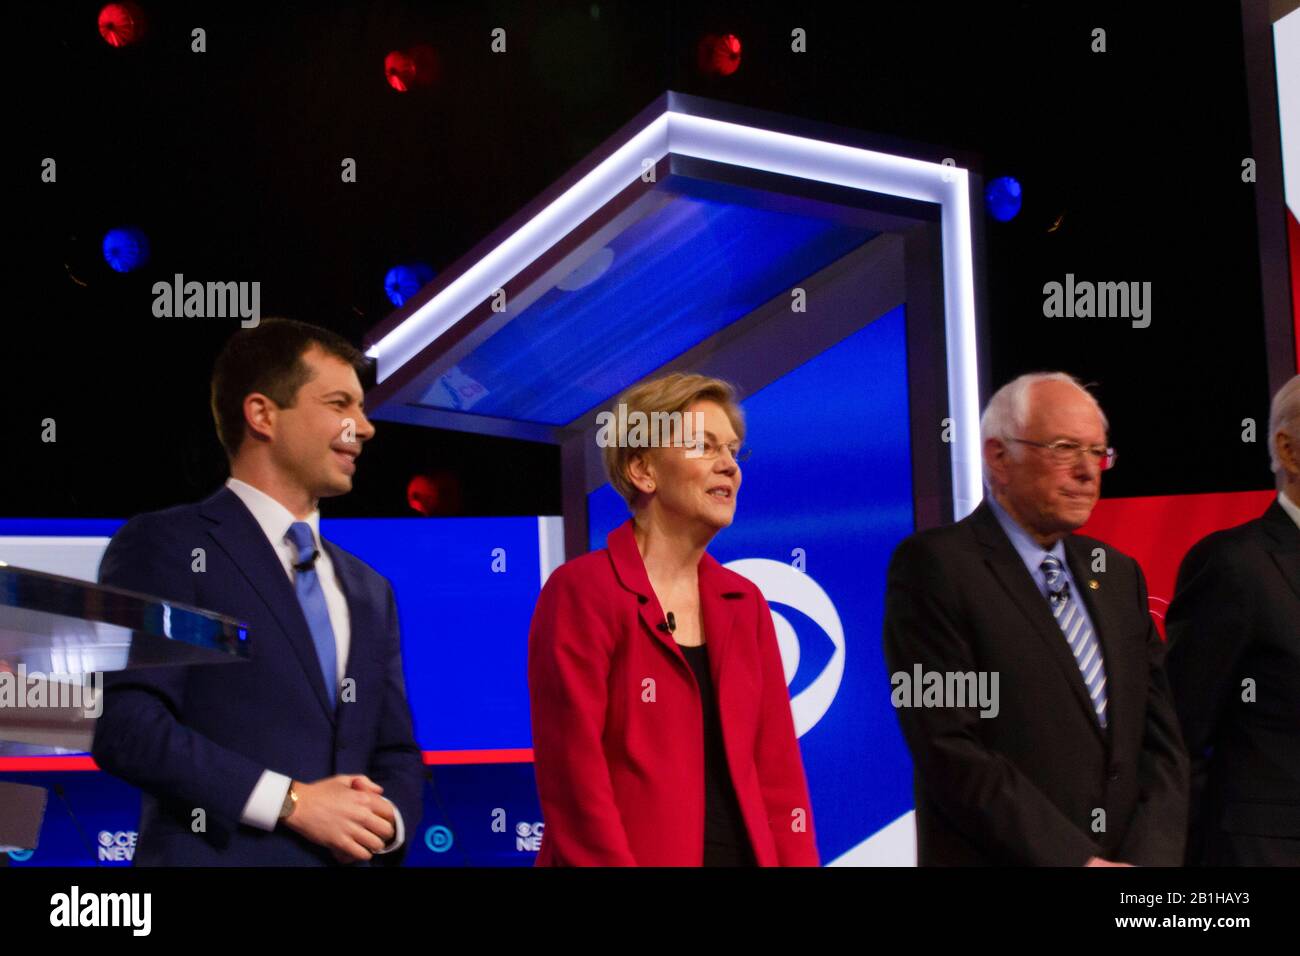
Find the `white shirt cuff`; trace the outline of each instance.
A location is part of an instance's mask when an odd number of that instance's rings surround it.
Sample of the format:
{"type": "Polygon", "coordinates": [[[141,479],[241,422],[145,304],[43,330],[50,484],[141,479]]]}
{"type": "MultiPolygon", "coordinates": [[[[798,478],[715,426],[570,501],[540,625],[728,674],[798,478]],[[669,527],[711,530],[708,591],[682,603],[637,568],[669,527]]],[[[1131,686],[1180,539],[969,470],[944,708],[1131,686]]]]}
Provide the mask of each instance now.
{"type": "Polygon", "coordinates": [[[269,770],[263,770],[262,775],[248,798],[241,816],[242,823],[267,831],[272,831],[276,828],[281,810],[292,780],[288,776],[269,770]]]}
{"type": "Polygon", "coordinates": [[[402,815],[400,809],[386,797],[382,797],[393,807],[395,828],[395,835],[392,842],[374,855],[380,855],[392,852],[398,848],[403,844],[405,837],[404,825],[402,815]]]}

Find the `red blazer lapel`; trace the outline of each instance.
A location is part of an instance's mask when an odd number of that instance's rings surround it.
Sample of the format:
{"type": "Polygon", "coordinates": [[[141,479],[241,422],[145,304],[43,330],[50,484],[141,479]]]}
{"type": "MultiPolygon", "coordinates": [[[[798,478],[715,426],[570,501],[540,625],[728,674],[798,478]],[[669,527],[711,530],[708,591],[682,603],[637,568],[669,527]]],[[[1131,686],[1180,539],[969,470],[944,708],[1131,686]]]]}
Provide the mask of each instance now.
{"type": "Polygon", "coordinates": [[[667,625],[666,617],[649,581],[634,535],[632,518],[607,535],[606,546],[617,578],[622,587],[636,595],[639,615],[646,630],[680,660],[683,667],[689,667],[667,625]]]}
{"type": "Polygon", "coordinates": [[[733,599],[743,597],[743,593],[731,588],[718,561],[706,553],[701,560],[699,567],[699,588],[705,640],[709,647],[710,667],[715,686],[720,688],[722,683],[720,676],[724,669],[727,652],[732,642],[731,634],[735,620],[737,602],[733,599]]]}
{"type": "MultiPolygon", "coordinates": [[[[649,581],[633,532],[633,523],[630,519],[607,535],[606,545],[616,576],[623,587],[637,596],[639,615],[646,629],[688,668],[684,657],[667,625],[666,616],[649,581]]],[[[735,613],[732,597],[743,597],[741,593],[732,591],[721,566],[712,556],[705,553],[698,566],[699,591],[705,639],[710,648],[709,654],[711,671],[716,683],[724,660],[735,613]]]]}

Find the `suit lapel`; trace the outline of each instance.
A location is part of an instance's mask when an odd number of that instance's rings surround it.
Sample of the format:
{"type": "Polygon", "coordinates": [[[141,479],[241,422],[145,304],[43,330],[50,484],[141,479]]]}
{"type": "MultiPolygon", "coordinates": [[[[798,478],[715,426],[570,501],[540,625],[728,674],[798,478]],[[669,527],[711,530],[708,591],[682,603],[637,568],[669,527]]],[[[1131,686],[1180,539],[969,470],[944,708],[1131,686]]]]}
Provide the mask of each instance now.
{"type": "MultiPolygon", "coordinates": [[[[360,688],[366,677],[366,671],[376,668],[376,658],[371,653],[370,641],[379,633],[378,625],[374,620],[377,611],[365,597],[364,589],[353,572],[353,566],[343,551],[321,536],[322,547],[329,555],[335,578],[344,596],[348,608],[349,626],[349,639],[343,679],[351,679],[357,696],[352,697],[353,702],[359,700],[360,688]]],[[[340,706],[338,712],[338,724],[341,734],[350,724],[349,714],[359,713],[358,708],[340,706]]]]}
{"type": "Polygon", "coordinates": [[[383,632],[379,619],[382,610],[369,597],[355,570],[352,558],[335,545],[322,537],[321,542],[330,558],[336,580],[344,596],[348,608],[349,624],[349,644],[347,658],[345,662],[345,674],[352,675],[367,661],[377,659],[371,646],[383,632]]]}
{"type": "Polygon", "coordinates": [[[1074,698],[1099,736],[1104,738],[1077,662],[1056,619],[1021,558],[985,500],[972,515],[972,525],[977,538],[986,549],[985,560],[994,576],[1020,612],[1027,620],[1070,687],[1074,698]]]}
{"type": "Polygon", "coordinates": [[[201,511],[213,524],[208,532],[230,559],[279,624],[300,663],[321,707],[332,721],[333,710],[326,695],[324,678],[307,622],[296,593],[277,555],[253,516],[233,492],[224,488],[201,504],[201,511]]]}
{"type": "Polygon", "coordinates": [[[1297,598],[1300,598],[1300,530],[1276,498],[1262,517],[1262,526],[1266,535],[1266,547],[1282,575],[1291,587],[1297,598]]]}

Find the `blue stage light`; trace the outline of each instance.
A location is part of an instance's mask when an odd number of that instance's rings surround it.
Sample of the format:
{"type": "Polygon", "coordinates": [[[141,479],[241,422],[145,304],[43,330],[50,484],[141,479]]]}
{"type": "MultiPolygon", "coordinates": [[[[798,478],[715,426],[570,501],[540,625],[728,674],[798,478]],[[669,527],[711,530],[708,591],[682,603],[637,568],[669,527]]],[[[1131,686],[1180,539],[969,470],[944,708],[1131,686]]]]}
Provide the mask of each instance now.
{"type": "Polygon", "coordinates": [[[102,245],[103,256],[108,264],[114,271],[125,273],[135,271],[147,263],[150,257],[150,248],[148,238],[141,229],[134,227],[123,227],[109,230],[104,237],[102,245]]]}
{"type": "Polygon", "coordinates": [[[1002,222],[1010,221],[1019,213],[1022,203],[1022,187],[1018,180],[1008,175],[993,179],[987,186],[985,192],[986,206],[990,215],[996,220],[1002,222]]]}
{"type": "Polygon", "coordinates": [[[433,279],[436,271],[429,265],[422,262],[395,266],[388,271],[385,277],[384,284],[387,296],[394,306],[400,307],[421,288],[433,279]]]}

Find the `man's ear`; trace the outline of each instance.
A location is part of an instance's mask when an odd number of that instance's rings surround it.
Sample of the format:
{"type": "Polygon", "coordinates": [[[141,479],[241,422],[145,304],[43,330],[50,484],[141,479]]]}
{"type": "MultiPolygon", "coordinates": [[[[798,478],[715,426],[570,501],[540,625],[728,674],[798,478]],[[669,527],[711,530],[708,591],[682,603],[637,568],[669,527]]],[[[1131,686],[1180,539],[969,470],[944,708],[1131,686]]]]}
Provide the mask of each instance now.
{"type": "Polygon", "coordinates": [[[242,407],[246,426],[249,436],[256,440],[268,441],[273,438],[278,407],[273,400],[260,392],[253,392],[245,396],[242,407]]]}
{"type": "Polygon", "coordinates": [[[1280,429],[1275,436],[1275,441],[1278,459],[1288,479],[1300,474],[1300,443],[1289,433],[1280,429]]]}
{"type": "Polygon", "coordinates": [[[1009,453],[1006,443],[997,437],[988,437],[981,448],[989,477],[995,488],[1005,484],[1006,476],[1006,459],[1009,453]]]}

